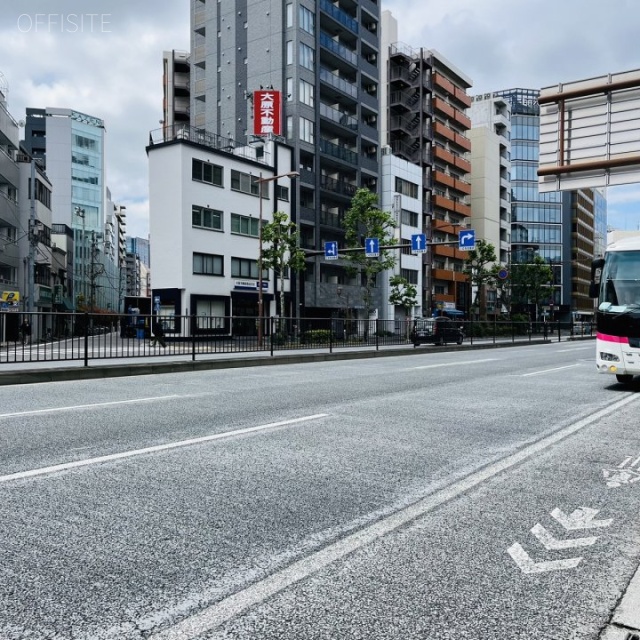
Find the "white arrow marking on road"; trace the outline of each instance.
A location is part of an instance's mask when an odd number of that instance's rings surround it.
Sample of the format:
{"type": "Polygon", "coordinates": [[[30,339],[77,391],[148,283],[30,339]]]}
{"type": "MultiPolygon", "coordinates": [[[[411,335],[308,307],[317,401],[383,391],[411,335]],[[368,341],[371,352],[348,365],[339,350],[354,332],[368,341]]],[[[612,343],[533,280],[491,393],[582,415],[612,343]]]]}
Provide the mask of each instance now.
{"type": "Polygon", "coordinates": [[[615,488],[622,486],[624,484],[631,484],[640,481],[640,471],[637,470],[640,466],[640,455],[633,460],[633,456],[627,456],[617,468],[613,469],[603,469],[603,475],[608,487],[615,488]]]}
{"type": "Polygon", "coordinates": [[[583,557],[572,558],[563,560],[549,561],[545,561],[537,563],[533,561],[519,543],[514,543],[507,551],[523,573],[528,574],[570,569],[578,566],[583,557]]]}
{"type": "Polygon", "coordinates": [[[545,527],[538,523],[531,529],[531,533],[544,545],[547,550],[557,550],[578,547],[584,547],[594,545],[598,538],[595,536],[562,540],[555,538],[545,527]]]}
{"type": "Polygon", "coordinates": [[[599,510],[582,507],[577,509],[570,515],[565,514],[563,511],[557,508],[551,512],[551,516],[555,518],[566,530],[574,530],[609,527],[612,523],[614,519],[598,520],[594,520],[599,510]]]}

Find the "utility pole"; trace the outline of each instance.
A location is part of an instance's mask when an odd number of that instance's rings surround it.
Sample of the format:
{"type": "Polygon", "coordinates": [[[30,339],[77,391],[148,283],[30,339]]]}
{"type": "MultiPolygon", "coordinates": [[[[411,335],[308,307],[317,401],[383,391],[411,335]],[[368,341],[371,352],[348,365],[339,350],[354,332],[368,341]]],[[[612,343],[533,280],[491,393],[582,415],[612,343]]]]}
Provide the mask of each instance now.
{"type": "Polygon", "coordinates": [[[30,214],[28,230],[29,249],[27,263],[28,286],[27,301],[27,312],[34,312],[35,286],[35,263],[36,249],[39,241],[39,237],[36,233],[36,218],[35,203],[36,175],[35,160],[32,156],[31,163],[30,190],[30,214]]]}

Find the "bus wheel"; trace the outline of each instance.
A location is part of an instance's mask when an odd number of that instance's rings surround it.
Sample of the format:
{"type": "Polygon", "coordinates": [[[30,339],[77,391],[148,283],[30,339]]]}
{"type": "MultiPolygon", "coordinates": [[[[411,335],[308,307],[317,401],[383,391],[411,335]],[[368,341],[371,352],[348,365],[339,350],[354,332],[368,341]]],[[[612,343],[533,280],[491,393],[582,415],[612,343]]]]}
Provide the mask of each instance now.
{"type": "Polygon", "coordinates": [[[633,375],[629,374],[616,374],[616,378],[619,383],[627,384],[632,382],[633,379],[633,375]]]}

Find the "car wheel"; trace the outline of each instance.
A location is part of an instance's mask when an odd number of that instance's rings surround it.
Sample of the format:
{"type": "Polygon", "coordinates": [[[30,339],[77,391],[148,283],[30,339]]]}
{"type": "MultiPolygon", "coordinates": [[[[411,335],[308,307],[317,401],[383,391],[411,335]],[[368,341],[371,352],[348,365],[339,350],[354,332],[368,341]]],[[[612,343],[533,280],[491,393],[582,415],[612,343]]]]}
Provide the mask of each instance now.
{"type": "Polygon", "coordinates": [[[633,379],[633,375],[629,374],[616,374],[616,378],[619,383],[627,384],[632,382],[633,379]]]}

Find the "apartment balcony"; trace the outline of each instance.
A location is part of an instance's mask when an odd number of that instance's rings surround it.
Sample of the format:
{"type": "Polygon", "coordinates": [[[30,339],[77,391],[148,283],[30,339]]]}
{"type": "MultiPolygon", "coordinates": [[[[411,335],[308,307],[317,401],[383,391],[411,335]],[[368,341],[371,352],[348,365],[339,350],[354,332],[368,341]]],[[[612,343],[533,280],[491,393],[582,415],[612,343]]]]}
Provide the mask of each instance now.
{"type": "Polygon", "coordinates": [[[442,123],[436,121],[433,125],[433,130],[436,137],[444,138],[448,140],[452,143],[456,142],[455,141],[455,132],[451,129],[442,123]]]}
{"type": "Polygon", "coordinates": [[[333,53],[337,57],[347,62],[351,65],[357,65],[358,59],[357,53],[334,39],[328,34],[321,31],[320,34],[320,46],[333,53]]]}
{"type": "MultiPolygon", "coordinates": [[[[18,223],[19,217],[19,210],[18,203],[8,197],[2,192],[0,190],[0,223],[3,226],[15,227],[18,223]]],[[[0,246],[2,246],[2,238],[0,234],[0,246]]]]}
{"type": "Polygon", "coordinates": [[[437,170],[436,169],[433,173],[434,184],[443,186],[444,187],[454,188],[455,184],[455,179],[454,177],[437,170]]]}
{"type": "Polygon", "coordinates": [[[451,165],[455,165],[456,157],[453,153],[440,146],[436,145],[434,148],[434,156],[436,159],[451,165]]]}
{"type": "Polygon", "coordinates": [[[455,201],[455,212],[464,216],[468,217],[472,215],[471,207],[467,204],[461,201],[455,201]]]}
{"type": "Polygon", "coordinates": [[[359,158],[358,153],[347,148],[333,143],[321,138],[319,141],[319,147],[321,152],[331,157],[356,166],[359,158]]]}
{"type": "Polygon", "coordinates": [[[438,112],[451,119],[454,119],[456,114],[456,110],[450,105],[440,98],[434,97],[432,101],[433,108],[435,112],[438,112]]]}
{"type": "Polygon", "coordinates": [[[0,104],[0,141],[5,144],[17,149],[19,145],[20,132],[18,124],[6,109],[4,105],[0,104]]]}
{"type": "Polygon", "coordinates": [[[361,103],[372,110],[377,111],[379,107],[378,96],[370,93],[365,90],[360,92],[359,98],[361,103]]]}
{"type": "Polygon", "coordinates": [[[379,163],[377,153],[374,155],[360,155],[359,160],[361,169],[367,170],[373,172],[378,173],[379,169],[379,163]]]}
{"type": "Polygon", "coordinates": [[[4,149],[0,149],[0,183],[8,183],[15,187],[17,187],[19,183],[19,169],[13,158],[8,155],[4,149]]]}
{"type": "Polygon", "coordinates": [[[316,210],[312,208],[304,206],[301,206],[299,212],[300,210],[300,220],[310,222],[315,224],[316,214],[316,210]]]}
{"type": "Polygon", "coordinates": [[[355,194],[358,188],[358,187],[343,180],[339,180],[326,176],[321,176],[320,183],[321,188],[336,194],[342,195],[348,198],[352,198],[355,194]]]}
{"type": "Polygon", "coordinates": [[[472,102],[471,97],[466,94],[465,90],[458,87],[454,88],[453,96],[462,106],[464,108],[469,108],[472,102]]]}
{"type": "Polygon", "coordinates": [[[361,71],[369,76],[373,79],[379,78],[379,70],[377,66],[365,58],[361,58],[360,63],[361,71]]]}
{"type": "Polygon", "coordinates": [[[325,104],[321,103],[319,108],[320,116],[355,133],[358,129],[359,125],[359,121],[353,116],[351,116],[325,104]]]}
{"type": "Polygon", "coordinates": [[[466,181],[455,178],[454,181],[453,189],[466,195],[471,195],[471,184],[466,181]]]}
{"type": "Polygon", "coordinates": [[[343,229],[344,213],[336,213],[328,211],[322,210],[320,213],[320,224],[326,226],[343,229]]]}
{"type": "Polygon", "coordinates": [[[299,180],[302,183],[306,184],[315,185],[316,177],[316,173],[307,169],[300,169],[299,172],[300,173],[299,180]]]}
{"type": "Polygon", "coordinates": [[[463,152],[471,152],[471,141],[467,137],[463,135],[458,133],[454,133],[454,138],[452,142],[459,147],[465,151],[463,152]]]}
{"type": "Polygon", "coordinates": [[[462,128],[466,129],[470,129],[472,125],[471,119],[467,116],[461,111],[455,109],[454,119],[462,128]]]}
{"type": "Polygon", "coordinates": [[[432,74],[432,79],[434,87],[440,90],[449,95],[455,95],[455,85],[445,77],[439,73],[436,72],[432,74]]]}
{"type": "Polygon", "coordinates": [[[347,12],[341,9],[328,0],[320,0],[320,9],[339,24],[351,30],[355,34],[359,34],[359,25],[356,19],[348,14],[347,12]]]}
{"type": "Polygon", "coordinates": [[[341,78],[322,66],[319,73],[320,80],[325,83],[347,95],[355,99],[358,99],[358,89],[357,85],[342,78],[341,78]]]}
{"type": "Polygon", "coordinates": [[[455,155],[454,166],[459,169],[465,173],[471,173],[471,165],[470,161],[460,156],[455,155]]]}
{"type": "Polygon", "coordinates": [[[379,46],[379,42],[378,35],[372,32],[365,28],[362,28],[359,34],[361,39],[365,42],[376,48],[379,46]]]}
{"type": "Polygon", "coordinates": [[[455,201],[445,196],[439,195],[434,193],[432,197],[432,204],[434,208],[446,209],[446,211],[455,212],[455,201]]]}

